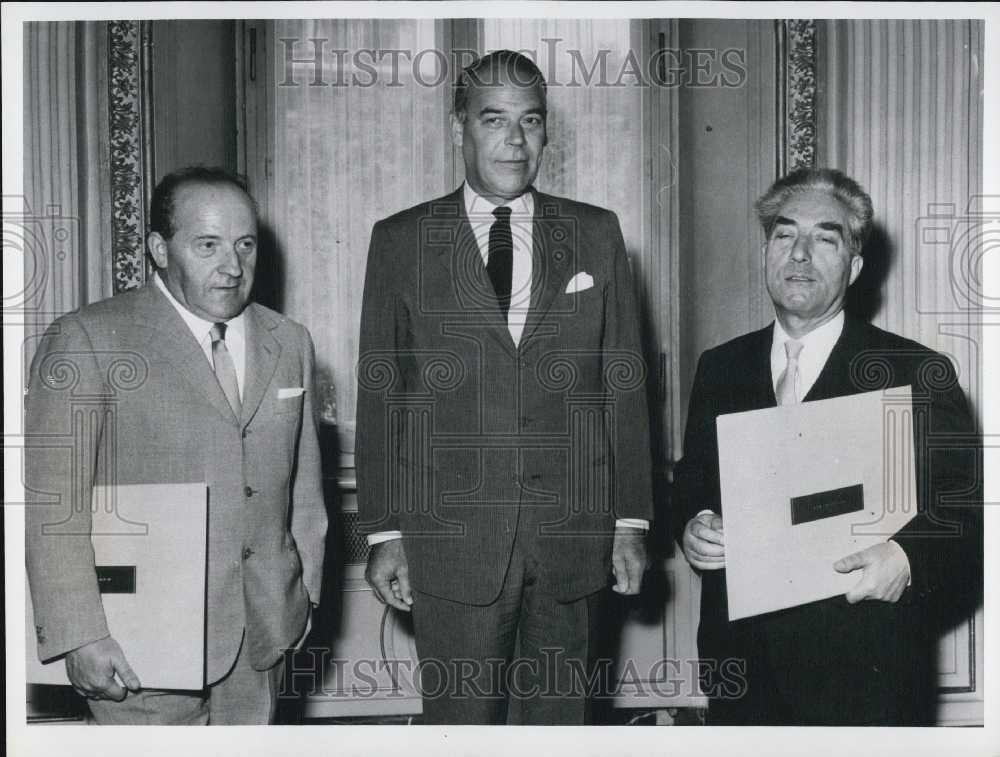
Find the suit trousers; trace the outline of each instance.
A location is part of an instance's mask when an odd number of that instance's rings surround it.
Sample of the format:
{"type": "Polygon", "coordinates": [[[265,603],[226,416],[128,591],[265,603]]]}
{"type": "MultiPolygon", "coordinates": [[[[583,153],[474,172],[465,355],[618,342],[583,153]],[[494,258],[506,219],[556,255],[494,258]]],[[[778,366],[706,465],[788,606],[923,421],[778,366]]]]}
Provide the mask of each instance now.
{"type": "Polygon", "coordinates": [[[540,565],[534,528],[522,520],[516,533],[511,560],[499,598],[487,605],[469,605],[414,591],[413,616],[423,702],[423,722],[429,724],[584,724],[588,719],[598,634],[598,624],[604,590],[567,602],[560,602],[540,585],[540,565]]]}
{"type": "MultiPolygon", "coordinates": [[[[907,668],[901,665],[890,665],[897,673],[879,684],[892,690],[877,697],[877,707],[871,704],[873,672],[858,668],[857,660],[844,650],[828,644],[808,668],[791,664],[770,650],[762,639],[750,637],[732,650],[733,658],[742,660],[744,667],[739,685],[726,695],[713,696],[709,700],[707,724],[746,726],[925,726],[934,725],[933,666],[914,664],[907,668]]],[[[923,653],[930,655],[937,651],[928,644],[923,653]]],[[[713,687],[723,695],[726,687],[713,687]]]]}
{"type": "Polygon", "coordinates": [[[88,700],[93,722],[100,725],[266,725],[273,722],[284,671],[284,658],[268,670],[258,671],[250,666],[244,640],[233,667],[221,680],[200,691],[183,691],[144,689],[136,693],[129,693],[123,701],[88,700]]]}

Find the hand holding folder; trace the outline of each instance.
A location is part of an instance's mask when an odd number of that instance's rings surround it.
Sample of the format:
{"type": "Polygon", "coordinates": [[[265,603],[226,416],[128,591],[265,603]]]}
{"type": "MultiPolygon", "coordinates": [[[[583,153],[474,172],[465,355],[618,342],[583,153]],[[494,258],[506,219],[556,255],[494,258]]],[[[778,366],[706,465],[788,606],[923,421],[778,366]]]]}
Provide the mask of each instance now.
{"type": "Polygon", "coordinates": [[[121,701],[126,695],[126,690],[135,692],[141,688],[141,682],[127,661],[118,642],[110,636],[91,642],[66,654],[66,671],[68,679],[75,690],[82,695],[91,698],[121,701]]]}

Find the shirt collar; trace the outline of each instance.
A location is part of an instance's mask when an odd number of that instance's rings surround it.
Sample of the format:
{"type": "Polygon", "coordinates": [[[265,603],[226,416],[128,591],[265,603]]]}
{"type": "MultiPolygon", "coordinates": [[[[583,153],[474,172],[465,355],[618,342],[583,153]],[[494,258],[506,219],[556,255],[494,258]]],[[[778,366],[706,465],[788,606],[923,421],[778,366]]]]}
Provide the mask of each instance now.
{"type": "MultiPolygon", "coordinates": [[[[829,321],[798,339],[804,346],[798,357],[799,375],[797,385],[797,391],[800,399],[804,398],[809,392],[821,373],[843,330],[845,319],[843,310],[829,321]]],[[[787,358],[784,346],[791,338],[783,328],[779,321],[775,318],[770,358],[772,382],[776,385],[781,374],[787,366],[787,358]]]]}
{"type": "MultiPolygon", "coordinates": [[[[163,281],[158,271],[154,276],[155,285],[164,295],[179,314],[199,344],[203,343],[208,337],[211,329],[215,322],[208,321],[193,313],[175,298],[163,281]]],[[[238,316],[222,322],[227,324],[226,337],[234,336],[240,339],[245,339],[245,308],[238,316]]]]}
{"type": "MultiPolygon", "coordinates": [[[[467,215],[471,223],[493,223],[492,213],[498,205],[481,196],[467,182],[463,182],[463,189],[464,202],[467,215]]],[[[511,208],[512,216],[525,216],[529,218],[533,217],[534,211],[534,200],[532,192],[528,190],[516,198],[501,204],[511,208]]]]}
{"type": "MultiPolygon", "coordinates": [[[[832,350],[843,329],[845,318],[843,309],[827,322],[797,339],[804,347],[817,354],[829,354],[832,350]]],[[[792,338],[783,328],[777,317],[774,322],[774,330],[772,350],[781,350],[781,354],[784,355],[784,344],[792,338]]]]}

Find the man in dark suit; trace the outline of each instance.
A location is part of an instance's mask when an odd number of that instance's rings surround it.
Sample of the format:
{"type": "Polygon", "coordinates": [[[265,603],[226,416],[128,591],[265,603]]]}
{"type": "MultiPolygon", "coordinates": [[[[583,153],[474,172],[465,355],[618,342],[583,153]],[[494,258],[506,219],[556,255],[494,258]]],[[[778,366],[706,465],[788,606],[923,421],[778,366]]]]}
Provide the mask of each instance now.
{"type": "Polygon", "coordinates": [[[980,581],[976,520],[982,494],[975,426],[949,359],[924,347],[844,314],[844,296],[862,269],[861,249],[872,223],[871,199],[855,181],[831,169],[802,169],[776,182],[756,205],[767,240],[761,251],[766,285],[777,315],[774,324],[705,352],[699,361],[692,391],[682,459],[676,471],[673,501],[676,535],[689,563],[702,574],[702,601],[698,643],[712,724],[920,724],[933,722],[936,617],[954,587],[972,579],[980,581]],[[716,419],[719,415],[906,385],[912,385],[919,514],[890,540],[838,560],[830,570],[857,573],[857,585],[843,596],[730,623],[726,604],[724,518],[720,502],[716,419]]]}
{"type": "Polygon", "coordinates": [[[545,79],[529,59],[506,50],[483,57],[463,72],[456,88],[451,136],[464,155],[466,182],[457,191],[379,222],[373,230],[367,269],[360,344],[357,456],[360,513],[371,545],[367,577],[378,598],[403,611],[412,609],[422,677],[425,722],[439,723],[535,723],[581,723],[586,720],[588,670],[593,661],[600,597],[613,571],[619,594],[638,593],[646,561],[644,539],[652,509],[647,413],[635,299],[620,227],[613,212],[537,192],[532,186],[546,141],[545,79]]]}
{"type": "Polygon", "coordinates": [[[158,270],[149,285],[68,313],[49,327],[33,359],[27,403],[26,520],[27,569],[34,608],[38,653],[42,661],[64,656],[70,682],[85,697],[98,724],[264,724],[273,718],[285,652],[306,636],[312,604],[319,602],[327,518],[321,492],[320,463],[312,399],[313,347],[306,328],[249,300],[257,256],[256,207],[240,181],[221,170],[196,167],[166,176],[153,193],[148,249],[158,270]],[[94,484],[186,483],[207,483],[209,495],[206,660],[206,689],[188,692],[144,689],[107,624],[98,588],[91,538],[91,494],[94,484]],[[94,428],[86,428],[86,418],[97,418],[94,428]],[[55,443],[69,437],[69,448],[55,443]]]}

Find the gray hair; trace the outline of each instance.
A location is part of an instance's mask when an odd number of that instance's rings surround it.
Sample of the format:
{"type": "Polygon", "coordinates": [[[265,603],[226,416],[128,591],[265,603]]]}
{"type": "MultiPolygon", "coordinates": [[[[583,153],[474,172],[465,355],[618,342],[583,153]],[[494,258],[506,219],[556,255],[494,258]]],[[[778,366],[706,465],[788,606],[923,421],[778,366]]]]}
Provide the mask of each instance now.
{"type": "Polygon", "coordinates": [[[859,254],[872,229],[873,210],[871,198],[857,182],[838,170],[827,168],[801,168],[777,180],[755,204],[758,219],[768,239],[780,210],[793,195],[814,191],[827,192],[844,205],[848,212],[848,245],[852,253],[859,254]]]}
{"type": "Polygon", "coordinates": [[[481,57],[462,70],[455,84],[454,93],[453,113],[462,122],[465,118],[470,86],[500,86],[502,74],[511,84],[521,87],[540,87],[544,96],[546,92],[546,84],[543,74],[534,62],[523,54],[509,50],[498,50],[481,57]]]}

